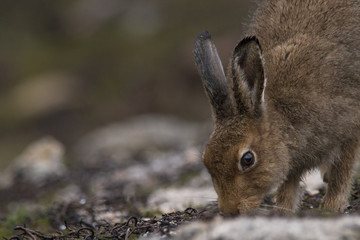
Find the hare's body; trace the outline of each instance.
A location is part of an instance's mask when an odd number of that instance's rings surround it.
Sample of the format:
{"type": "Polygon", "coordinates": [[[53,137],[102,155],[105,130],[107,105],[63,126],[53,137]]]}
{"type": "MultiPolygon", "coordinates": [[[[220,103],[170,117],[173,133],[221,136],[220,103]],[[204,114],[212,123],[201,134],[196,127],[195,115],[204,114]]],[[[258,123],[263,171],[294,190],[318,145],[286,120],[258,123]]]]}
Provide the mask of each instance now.
{"type": "Polygon", "coordinates": [[[207,34],[200,35],[195,46],[196,60],[212,105],[215,118],[215,128],[204,155],[204,162],[212,176],[215,188],[219,196],[219,204],[222,211],[232,214],[249,212],[257,208],[265,194],[277,187],[276,204],[285,209],[295,209],[297,190],[301,177],[309,170],[320,167],[324,173],[324,179],[329,185],[324,201],[324,207],[339,211],[346,207],[350,186],[351,174],[359,147],[360,131],[360,2],[347,0],[318,1],[308,0],[270,0],[264,2],[255,15],[246,34],[247,38],[240,42],[235,51],[230,63],[227,79],[221,74],[221,65],[217,56],[216,50],[207,34]]]}
{"type": "MultiPolygon", "coordinates": [[[[360,1],[336,0],[328,1],[296,0],[290,1],[278,0],[276,1],[267,1],[258,11],[247,34],[257,36],[261,44],[266,61],[265,72],[268,80],[265,93],[265,97],[268,109],[268,119],[270,123],[277,120],[272,118],[275,114],[280,120],[283,130],[284,137],[283,141],[289,149],[290,163],[289,176],[300,175],[306,170],[316,167],[328,168],[332,165],[336,166],[336,161],[343,161],[341,165],[348,164],[342,160],[339,154],[356,151],[358,140],[360,136],[360,1]]],[[[350,178],[350,172],[342,173],[340,169],[339,174],[345,174],[344,178],[350,178]]],[[[348,191],[348,186],[344,186],[344,191],[348,191]]]]}
{"type": "Polygon", "coordinates": [[[266,1],[255,17],[247,34],[256,36],[261,44],[265,61],[265,72],[268,79],[265,94],[265,98],[270,112],[277,112],[282,119],[282,124],[286,128],[285,132],[289,135],[290,156],[303,168],[312,168],[314,164],[318,165],[329,159],[329,149],[337,150],[346,139],[360,138],[360,1],[338,0],[324,1],[302,0],[278,0],[276,1],[266,1]],[[308,163],[310,158],[312,163],[308,163]]]}

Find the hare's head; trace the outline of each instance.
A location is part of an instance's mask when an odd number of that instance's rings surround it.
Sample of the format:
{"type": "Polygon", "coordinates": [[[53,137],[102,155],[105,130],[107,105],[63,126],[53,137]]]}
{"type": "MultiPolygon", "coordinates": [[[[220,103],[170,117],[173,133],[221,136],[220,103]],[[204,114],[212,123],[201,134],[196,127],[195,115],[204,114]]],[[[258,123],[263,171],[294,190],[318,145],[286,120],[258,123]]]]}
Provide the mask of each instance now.
{"type": "Polygon", "coordinates": [[[266,82],[262,52],[259,42],[255,37],[246,38],[237,45],[230,63],[227,81],[218,55],[215,46],[211,40],[209,33],[205,32],[197,37],[194,50],[195,60],[202,79],[205,90],[209,98],[212,108],[215,124],[214,129],[204,153],[204,163],[212,177],[213,183],[218,196],[220,211],[232,215],[252,212],[258,208],[266,193],[277,187],[284,178],[288,164],[282,164],[287,158],[287,154],[282,145],[278,140],[280,134],[276,133],[276,127],[269,125],[264,96],[266,82]]]}

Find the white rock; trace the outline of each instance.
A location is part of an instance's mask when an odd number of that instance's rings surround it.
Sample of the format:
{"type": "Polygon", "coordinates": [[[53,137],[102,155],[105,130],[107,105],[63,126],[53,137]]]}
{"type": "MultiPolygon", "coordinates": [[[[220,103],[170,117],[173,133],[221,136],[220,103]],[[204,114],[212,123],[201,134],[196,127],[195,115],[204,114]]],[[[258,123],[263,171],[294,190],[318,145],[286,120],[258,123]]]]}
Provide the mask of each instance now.
{"type": "Polygon", "coordinates": [[[200,125],[196,124],[182,122],[170,117],[156,116],[151,115],[147,116],[142,116],[134,118],[122,123],[115,123],[94,131],[88,135],[82,140],[77,148],[80,158],[87,166],[96,165],[99,161],[102,165],[104,162],[104,156],[113,158],[119,161],[133,160],[134,155],[141,153],[150,154],[169,151],[188,149],[186,161],[193,162],[201,158],[200,153],[197,153],[192,147],[196,145],[199,140],[200,133],[203,129],[200,125]]]}
{"type": "Polygon", "coordinates": [[[261,240],[285,240],[292,239],[315,240],[319,240],[356,239],[360,239],[360,217],[348,217],[328,219],[312,219],[262,218],[263,217],[250,218],[242,217],[230,220],[217,219],[209,223],[199,222],[194,222],[183,227],[178,231],[176,239],[191,239],[195,240],[210,239],[224,239],[261,240]]]}
{"type": "MultiPolygon", "coordinates": [[[[178,179],[184,173],[184,169],[199,168],[201,162],[197,161],[187,161],[187,156],[189,151],[194,152],[193,148],[192,150],[180,152],[151,153],[147,153],[145,157],[147,159],[139,163],[135,163],[127,167],[114,169],[110,174],[107,172],[100,174],[98,174],[91,179],[91,191],[97,196],[106,196],[108,193],[106,186],[117,185],[120,183],[125,186],[122,193],[128,197],[136,195],[136,189],[152,189],[163,183],[166,178],[168,184],[178,179]]],[[[211,185],[211,180],[202,175],[196,177],[189,183],[193,186],[204,186],[204,180],[211,185]]]]}
{"type": "Polygon", "coordinates": [[[57,200],[55,201],[67,203],[78,201],[80,202],[85,200],[86,203],[85,195],[81,190],[81,189],[78,185],[72,184],[70,184],[61,189],[56,192],[56,196],[57,197],[53,198],[57,200]]]}
{"type": "Polygon", "coordinates": [[[45,137],[29,145],[24,151],[14,162],[11,166],[4,170],[4,177],[0,178],[0,188],[10,187],[14,182],[16,177],[20,176],[25,181],[38,186],[43,185],[47,180],[62,177],[66,174],[67,170],[63,162],[65,153],[64,146],[54,138],[50,137],[45,137]]]}
{"type": "Polygon", "coordinates": [[[112,224],[115,224],[120,222],[119,219],[124,219],[128,216],[124,213],[119,211],[105,211],[96,214],[95,219],[98,222],[104,222],[112,224]]]}
{"type": "Polygon", "coordinates": [[[157,190],[150,195],[148,199],[148,209],[157,209],[163,212],[172,212],[178,210],[182,210],[187,207],[193,207],[204,206],[210,202],[217,200],[217,196],[212,186],[207,187],[197,188],[188,187],[178,188],[161,189],[157,190]]]}

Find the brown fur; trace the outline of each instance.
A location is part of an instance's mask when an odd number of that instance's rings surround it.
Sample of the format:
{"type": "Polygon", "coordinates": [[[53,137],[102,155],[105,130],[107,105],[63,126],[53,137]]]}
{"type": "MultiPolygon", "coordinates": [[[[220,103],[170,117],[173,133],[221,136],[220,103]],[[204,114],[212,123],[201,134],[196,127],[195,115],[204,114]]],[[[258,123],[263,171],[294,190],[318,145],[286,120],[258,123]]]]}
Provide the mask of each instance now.
{"type": "Polygon", "coordinates": [[[277,187],[276,203],[280,208],[294,210],[296,206],[299,182],[306,172],[315,168],[321,168],[328,183],[328,189],[324,199],[324,207],[340,212],[346,206],[351,184],[351,174],[359,148],[360,132],[360,2],[353,0],[316,1],[312,0],[268,0],[263,2],[255,14],[245,35],[245,39],[236,47],[227,72],[227,83],[214,45],[208,33],[200,34],[196,41],[194,51],[196,62],[214,112],[215,126],[204,154],[204,163],[212,177],[215,189],[219,198],[219,206],[222,211],[229,214],[248,213],[257,209],[265,195],[277,187]],[[250,150],[255,156],[255,164],[244,171],[239,163],[243,153],[250,150]]]}

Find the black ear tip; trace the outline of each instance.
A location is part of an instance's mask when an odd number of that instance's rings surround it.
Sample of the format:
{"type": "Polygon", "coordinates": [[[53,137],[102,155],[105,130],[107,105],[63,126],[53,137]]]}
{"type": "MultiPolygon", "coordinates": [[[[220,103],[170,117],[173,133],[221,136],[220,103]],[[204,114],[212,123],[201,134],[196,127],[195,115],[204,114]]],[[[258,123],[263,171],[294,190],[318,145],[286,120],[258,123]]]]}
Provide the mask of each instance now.
{"type": "Polygon", "coordinates": [[[247,45],[249,43],[254,42],[259,46],[261,53],[262,51],[262,49],[259,41],[257,37],[255,36],[248,36],[246,37],[240,41],[236,47],[235,46],[235,51],[233,52],[236,52],[243,46],[247,45]]]}
{"type": "Polygon", "coordinates": [[[204,31],[197,35],[196,40],[202,40],[202,41],[204,40],[211,39],[211,36],[209,32],[205,30],[206,31],[204,31]]]}

